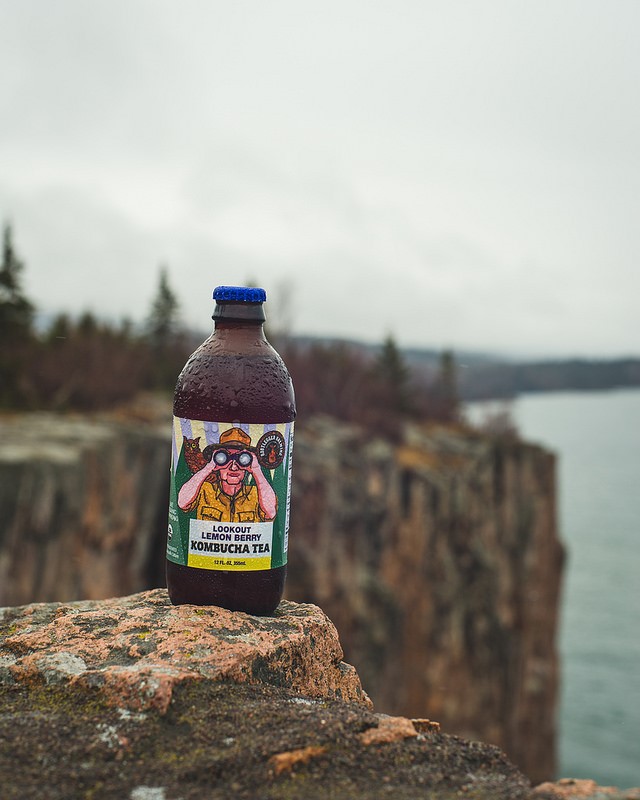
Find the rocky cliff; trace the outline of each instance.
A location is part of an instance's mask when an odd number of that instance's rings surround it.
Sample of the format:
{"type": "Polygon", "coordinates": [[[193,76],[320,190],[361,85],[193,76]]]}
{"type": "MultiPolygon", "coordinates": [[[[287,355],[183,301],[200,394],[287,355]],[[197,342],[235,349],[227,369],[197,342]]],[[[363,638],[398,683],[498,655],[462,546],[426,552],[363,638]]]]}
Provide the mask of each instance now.
{"type": "Polygon", "coordinates": [[[499,745],[528,775],[541,780],[554,774],[555,711],[558,686],[558,660],[555,646],[563,555],[556,528],[555,457],[547,451],[509,438],[491,439],[451,429],[408,429],[402,443],[371,440],[360,429],[337,426],[331,420],[316,420],[297,441],[293,528],[295,536],[290,566],[289,596],[321,604],[338,626],[348,658],[356,665],[377,708],[392,713],[413,713],[438,718],[446,729],[499,745]]]}
{"type": "Polygon", "coordinates": [[[282,602],[273,617],[259,618],[211,607],[171,606],[164,589],[106,601],[40,604],[0,609],[0,792],[3,800],[68,800],[98,798],[106,800],[212,800],[218,798],[329,800],[376,800],[380,798],[451,800],[462,797],[478,800],[556,800],[576,798],[599,800],[640,800],[640,791],[604,789],[586,781],[549,783],[534,788],[497,748],[443,734],[435,721],[374,714],[354,668],[344,663],[335,627],[318,607],[282,602]]]}
{"type": "MultiPolygon", "coordinates": [[[[554,721],[557,687],[556,633],[562,554],[555,526],[554,458],[548,452],[511,440],[488,440],[465,431],[409,429],[401,442],[383,442],[329,420],[318,420],[297,429],[288,597],[321,605],[336,622],[348,659],[356,665],[379,712],[438,718],[447,731],[499,744],[529,776],[541,781],[554,773],[554,721]]],[[[0,433],[0,604],[116,596],[162,585],[167,493],[168,417],[159,422],[74,419],[37,415],[2,421],[0,433]]]]}
{"type": "Polygon", "coordinates": [[[168,425],[143,419],[137,422],[46,414],[31,414],[0,419],[0,605],[14,605],[37,601],[101,598],[122,595],[163,584],[169,461],[168,425]]]}

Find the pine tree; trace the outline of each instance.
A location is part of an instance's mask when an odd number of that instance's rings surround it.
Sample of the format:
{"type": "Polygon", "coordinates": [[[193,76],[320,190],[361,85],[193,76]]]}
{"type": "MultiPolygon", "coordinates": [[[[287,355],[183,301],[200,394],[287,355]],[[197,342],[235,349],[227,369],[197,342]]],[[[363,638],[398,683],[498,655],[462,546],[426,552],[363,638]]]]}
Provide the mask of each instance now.
{"type": "Polygon", "coordinates": [[[21,277],[24,267],[14,248],[12,228],[9,224],[5,224],[3,229],[2,262],[0,266],[0,336],[5,344],[9,345],[30,336],[34,309],[32,305],[23,293],[21,285],[21,277]]]}
{"type": "Polygon", "coordinates": [[[460,410],[460,406],[457,382],[457,373],[454,356],[452,350],[444,350],[441,355],[438,373],[434,389],[438,408],[437,411],[439,417],[447,421],[454,421],[458,419],[460,410]]]}
{"type": "Polygon", "coordinates": [[[384,342],[376,363],[376,371],[378,379],[382,385],[384,398],[389,412],[400,416],[407,416],[412,411],[411,384],[411,373],[392,335],[390,333],[384,342]]]}
{"type": "Polygon", "coordinates": [[[179,302],[169,283],[167,268],[162,267],[160,271],[158,287],[146,324],[146,337],[149,345],[151,358],[150,377],[152,386],[161,390],[173,387],[185,357],[184,336],[179,323],[179,302]]]}
{"type": "Polygon", "coordinates": [[[51,324],[47,332],[46,339],[46,344],[58,347],[62,345],[68,341],[72,334],[73,330],[71,319],[67,313],[63,312],[56,315],[51,324]]]}
{"type": "Polygon", "coordinates": [[[146,327],[147,335],[154,347],[161,349],[170,345],[178,331],[179,303],[177,297],[169,285],[167,268],[161,267],[157,292],[152,304],[146,327]]]}
{"type": "Polygon", "coordinates": [[[24,267],[14,248],[12,230],[10,224],[5,224],[3,231],[2,252],[2,261],[0,265],[0,405],[12,407],[24,405],[31,394],[28,380],[29,368],[28,364],[33,340],[32,325],[34,307],[24,294],[21,285],[21,277],[24,267]]]}
{"type": "Polygon", "coordinates": [[[87,310],[82,313],[76,325],[76,330],[77,334],[86,339],[95,336],[99,333],[100,327],[98,321],[93,313],[87,310]]]}

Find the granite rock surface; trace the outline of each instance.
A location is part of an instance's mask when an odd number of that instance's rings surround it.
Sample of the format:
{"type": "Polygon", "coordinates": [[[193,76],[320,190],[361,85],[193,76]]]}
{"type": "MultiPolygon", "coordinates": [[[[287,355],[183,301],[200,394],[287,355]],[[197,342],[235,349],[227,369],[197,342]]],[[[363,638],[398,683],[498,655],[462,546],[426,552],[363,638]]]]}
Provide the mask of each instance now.
{"type": "Polygon", "coordinates": [[[0,609],[0,683],[7,685],[41,683],[47,685],[66,684],[99,689],[105,700],[136,710],[154,707],[163,713],[168,708],[175,686],[204,679],[214,681],[231,680],[241,683],[261,683],[285,687],[311,697],[334,698],[371,705],[354,668],[342,661],[342,651],[335,627],[318,607],[283,601],[272,617],[257,617],[216,607],[172,606],[164,588],[122,598],[68,603],[34,604],[22,607],[0,609]]]}
{"type": "Polygon", "coordinates": [[[284,601],[272,617],[256,617],[212,607],[171,606],[163,589],[111,600],[39,604],[0,609],[0,797],[4,800],[214,800],[232,797],[241,800],[376,800],[380,798],[446,800],[463,797],[478,800],[640,800],[640,790],[621,791],[584,781],[562,781],[534,787],[497,747],[448,735],[433,720],[375,714],[354,669],[342,662],[342,652],[334,626],[318,607],[284,601]]]}
{"type": "Polygon", "coordinates": [[[111,600],[28,605],[0,610],[0,783],[2,800],[100,798],[139,800],[182,800],[216,798],[365,798],[458,797],[526,800],[530,784],[496,748],[443,735],[434,722],[374,714],[354,669],[344,664],[335,628],[319,608],[283,602],[273,617],[254,617],[213,607],[171,606],[163,589],[111,600]]]}

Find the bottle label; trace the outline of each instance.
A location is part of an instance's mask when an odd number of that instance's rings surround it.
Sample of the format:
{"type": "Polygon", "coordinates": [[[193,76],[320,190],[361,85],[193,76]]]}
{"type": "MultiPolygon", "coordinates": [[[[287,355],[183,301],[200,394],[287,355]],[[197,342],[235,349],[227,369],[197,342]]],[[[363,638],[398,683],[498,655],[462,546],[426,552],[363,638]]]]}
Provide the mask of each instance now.
{"type": "Polygon", "coordinates": [[[276,424],[212,422],[173,417],[173,428],[167,558],[177,564],[203,569],[247,571],[273,569],[287,564],[287,557],[294,422],[276,424]]]}

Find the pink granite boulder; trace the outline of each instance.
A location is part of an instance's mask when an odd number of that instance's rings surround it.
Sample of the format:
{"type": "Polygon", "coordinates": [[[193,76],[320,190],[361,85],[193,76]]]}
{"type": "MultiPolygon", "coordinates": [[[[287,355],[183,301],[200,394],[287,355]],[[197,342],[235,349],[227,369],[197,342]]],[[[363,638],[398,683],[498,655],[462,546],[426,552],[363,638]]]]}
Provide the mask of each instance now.
{"type": "Polygon", "coordinates": [[[332,698],[372,706],[353,667],[342,662],[342,651],[335,627],[321,609],[312,605],[282,601],[273,617],[258,617],[214,607],[173,606],[163,588],[103,601],[38,604],[0,610],[0,683],[58,683],[97,688],[112,704],[137,709],[152,707],[166,711],[176,684],[203,679],[280,686],[313,698],[332,698]]]}

